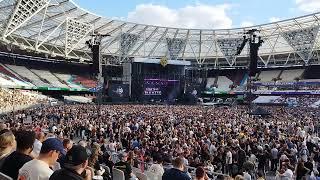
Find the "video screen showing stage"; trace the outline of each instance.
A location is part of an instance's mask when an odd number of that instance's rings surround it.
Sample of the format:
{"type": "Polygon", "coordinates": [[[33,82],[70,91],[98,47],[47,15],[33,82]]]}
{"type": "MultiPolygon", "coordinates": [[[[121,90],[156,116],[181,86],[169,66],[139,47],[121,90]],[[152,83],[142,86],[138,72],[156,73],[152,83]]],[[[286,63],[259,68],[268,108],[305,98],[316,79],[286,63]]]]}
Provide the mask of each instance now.
{"type": "Polygon", "coordinates": [[[146,78],[145,80],[144,78],[144,92],[143,90],[144,99],[148,101],[152,100],[157,101],[161,100],[166,101],[172,101],[178,96],[180,89],[180,80],[176,80],[156,79],[150,79],[146,78]]]}
{"type": "Polygon", "coordinates": [[[168,65],[164,67],[159,64],[134,63],[132,69],[132,97],[137,99],[142,102],[172,102],[176,101],[179,96],[183,93],[184,87],[184,66],[172,65],[168,65]]]}

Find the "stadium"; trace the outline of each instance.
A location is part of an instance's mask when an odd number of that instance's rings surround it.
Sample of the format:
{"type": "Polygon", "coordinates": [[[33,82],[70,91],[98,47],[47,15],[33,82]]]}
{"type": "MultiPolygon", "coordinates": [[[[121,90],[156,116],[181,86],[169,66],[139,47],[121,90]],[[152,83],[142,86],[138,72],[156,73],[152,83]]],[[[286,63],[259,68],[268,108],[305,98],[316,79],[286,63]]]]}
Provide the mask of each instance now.
{"type": "Polygon", "coordinates": [[[122,180],[137,179],[141,180],[242,179],[320,179],[320,143],[319,139],[320,101],[320,38],[319,29],[320,12],[275,22],[248,27],[227,29],[191,29],[143,24],[99,16],[80,7],[71,0],[1,0],[0,8],[0,179],[8,180],[13,179],[85,179],[122,180]]]}

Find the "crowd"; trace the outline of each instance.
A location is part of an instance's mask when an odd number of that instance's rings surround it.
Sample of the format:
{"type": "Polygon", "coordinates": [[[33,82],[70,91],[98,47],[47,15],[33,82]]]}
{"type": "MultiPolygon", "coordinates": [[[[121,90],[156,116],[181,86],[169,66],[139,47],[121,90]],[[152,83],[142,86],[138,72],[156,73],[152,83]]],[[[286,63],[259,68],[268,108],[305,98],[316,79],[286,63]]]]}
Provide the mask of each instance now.
{"type": "Polygon", "coordinates": [[[138,172],[149,174],[156,178],[165,180],[212,179],[220,179],[229,178],[250,180],[255,179],[264,179],[269,172],[280,179],[290,179],[319,178],[320,162],[320,142],[318,137],[320,114],[319,109],[296,107],[291,108],[279,107],[266,107],[272,115],[264,118],[249,116],[246,106],[223,107],[179,106],[141,105],[112,105],[108,106],[86,105],[65,105],[21,111],[9,114],[1,118],[4,123],[0,124],[0,172],[10,176],[15,179],[98,179],[111,179],[113,168],[123,171],[126,179],[136,179],[138,172]],[[24,120],[28,116],[32,118],[32,123],[23,124],[24,120]]]}
{"type": "Polygon", "coordinates": [[[282,97],[277,99],[272,103],[281,104],[288,104],[290,106],[307,107],[314,107],[317,102],[320,101],[320,97],[315,95],[307,95],[303,96],[280,96],[282,97]]]}
{"type": "Polygon", "coordinates": [[[25,94],[18,90],[12,90],[8,89],[0,88],[0,112],[6,110],[16,107],[25,106],[35,104],[38,102],[38,99],[32,96],[25,94]]]}

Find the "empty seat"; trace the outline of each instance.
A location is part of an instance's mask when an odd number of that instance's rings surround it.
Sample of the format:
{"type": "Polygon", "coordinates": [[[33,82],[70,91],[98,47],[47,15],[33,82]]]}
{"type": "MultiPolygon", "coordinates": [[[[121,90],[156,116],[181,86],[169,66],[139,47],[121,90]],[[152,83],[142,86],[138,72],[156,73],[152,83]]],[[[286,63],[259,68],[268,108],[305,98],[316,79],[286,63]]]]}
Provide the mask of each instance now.
{"type": "Polygon", "coordinates": [[[282,81],[281,79],[281,81],[286,82],[291,82],[295,80],[295,78],[303,76],[302,75],[304,70],[302,69],[297,69],[293,70],[284,70],[281,76],[282,81]]]}
{"type": "Polygon", "coordinates": [[[125,180],[125,176],[123,171],[119,170],[120,169],[113,168],[112,172],[113,170],[113,179],[116,180],[125,180]]]}
{"type": "Polygon", "coordinates": [[[277,78],[279,75],[281,71],[277,70],[272,70],[270,71],[262,71],[259,76],[259,77],[261,80],[261,82],[270,82],[274,79],[272,78],[277,78]]]}
{"type": "Polygon", "coordinates": [[[148,178],[146,174],[139,172],[138,172],[135,174],[138,179],[139,177],[139,180],[148,180],[148,178]]]}
{"type": "Polygon", "coordinates": [[[64,88],[69,88],[68,86],[60,82],[58,78],[53,75],[50,71],[43,70],[39,70],[31,69],[32,72],[36,74],[40,77],[44,79],[50,83],[53,87],[64,88]]]}

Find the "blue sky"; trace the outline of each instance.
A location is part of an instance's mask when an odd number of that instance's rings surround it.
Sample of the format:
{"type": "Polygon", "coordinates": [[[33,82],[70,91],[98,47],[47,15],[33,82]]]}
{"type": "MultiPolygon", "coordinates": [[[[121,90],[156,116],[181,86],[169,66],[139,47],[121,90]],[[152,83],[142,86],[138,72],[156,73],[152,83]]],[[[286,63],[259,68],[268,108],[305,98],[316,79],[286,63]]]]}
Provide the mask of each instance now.
{"type": "Polygon", "coordinates": [[[320,0],[195,0],[112,0],[73,0],[81,7],[102,16],[117,18],[142,23],[173,26],[196,28],[225,28],[246,26],[256,24],[268,23],[274,21],[309,14],[313,12],[320,11],[320,0]]]}

